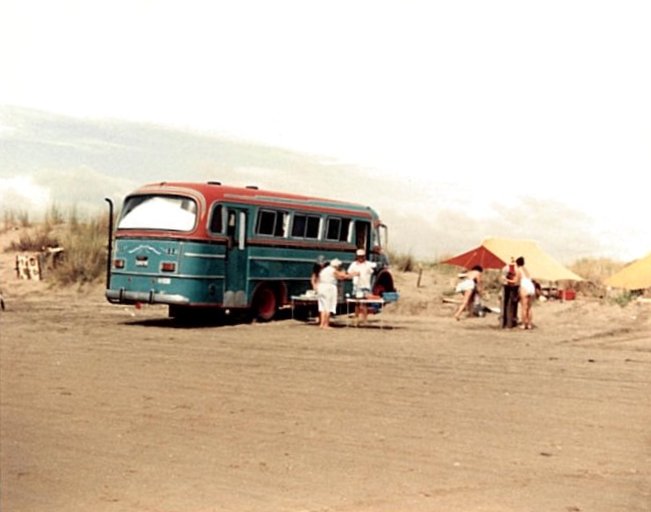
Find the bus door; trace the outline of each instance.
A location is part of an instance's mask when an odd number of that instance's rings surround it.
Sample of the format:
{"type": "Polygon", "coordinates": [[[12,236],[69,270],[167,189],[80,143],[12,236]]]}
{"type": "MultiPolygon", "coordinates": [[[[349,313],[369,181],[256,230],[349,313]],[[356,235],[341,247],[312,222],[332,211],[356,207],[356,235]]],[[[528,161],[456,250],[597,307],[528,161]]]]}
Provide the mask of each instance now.
{"type": "Polygon", "coordinates": [[[356,220],[355,223],[355,241],[356,247],[364,249],[368,252],[370,248],[370,222],[366,221],[356,220]]]}
{"type": "Polygon", "coordinates": [[[228,243],[225,260],[224,299],[224,307],[245,307],[247,304],[247,292],[248,272],[246,242],[247,224],[247,210],[243,208],[233,207],[229,206],[227,210],[227,229],[228,243]]]}

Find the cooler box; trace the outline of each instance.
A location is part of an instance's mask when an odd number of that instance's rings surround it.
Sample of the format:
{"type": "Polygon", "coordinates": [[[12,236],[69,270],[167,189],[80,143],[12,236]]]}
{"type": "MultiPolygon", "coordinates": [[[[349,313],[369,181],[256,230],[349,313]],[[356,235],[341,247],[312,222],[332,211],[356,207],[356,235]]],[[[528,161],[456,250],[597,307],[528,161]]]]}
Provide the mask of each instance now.
{"type": "Polygon", "coordinates": [[[568,301],[575,300],[576,296],[576,292],[573,290],[560,290],[558,291],[559,299],[568,301]]]}

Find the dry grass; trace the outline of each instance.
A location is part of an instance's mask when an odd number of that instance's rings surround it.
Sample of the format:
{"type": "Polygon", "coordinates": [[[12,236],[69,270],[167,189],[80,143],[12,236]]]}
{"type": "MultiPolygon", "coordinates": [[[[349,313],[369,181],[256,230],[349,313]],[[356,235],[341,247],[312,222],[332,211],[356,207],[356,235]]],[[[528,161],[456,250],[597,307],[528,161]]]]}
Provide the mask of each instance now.
{"type": "Polygon", "coordinates": [[[618,262],[608,259],[594,259],[584,258],[575,262],[570,268],[574,272],[583,277],[588,281],[599,283],[603,283],[605,279],[623,268],[624,263],[618,262]]]}
{"type": "Polygon", "coordinates": [[[94,283],[104,277],[107,261],[107,242],[108,220],[104,215],[86,219],[80,217],[74,208],[66,217],[53,206],[47,213],[43,221],[37,224],[23,223],[19,214],[5,213],[5,231],[22,229],[17,241],[12,241],[4,250],[15,252],[40,252],[57,247],[63,248],[62,256],[48,273],[48,280],[50,276],[55,282],[65,285],[94,283]]]}
{"type": "Polygon", "coordinates": [[[19,240],[12,243],[5,249],[9,251],[20,252],[38,252],[50,247],[56,247],[60,245],[57,237],[54,232],[41,225],[32,230],[25,232],[20,236],[19,240]]]}
{"type": "Polygon", "coordinates": [[[54,275],[55,279],[62,284],[82,284],[95,282],[104,276],[107,262],[107,219],[98,217],[87,221],[77,221],[69,224],[61,239],[61,245],[65,250],[63,262],[55,268],[54,275]]]}
{"type": "Polygon", "coordinates": [[[395,253],[390,251],[388,255],[389,260],[391,265],[396,271],[405,272],[410,272],[416,269],[417,263],[416,259],[410,254],[399,253],[395,253]]]}
{"type": "Polygon", "coordinates": [[[31,226],[31,222],[30,220],[29,213],[24,211],[18,211],[10,209],[4,209],[3,212],[3,230],[6,231],[19,228],[25,228],[31,226]]]}
{"type": "MultiPolygon", "coordinates": [[[[598,298],[609,298],[618,303],[622,302],[619,291],[609,297],[609,291],[604,283],[607,278],[623,268],[624,263],[602,258],[600,259],[582,258],[569,267],[571,270],[585,279],[585,281],[573,283],[571,287],[578,293],[585,297],[598,298]]],[[[628,303],[630,299],[626,298],[622,303],[628,303]]]]}

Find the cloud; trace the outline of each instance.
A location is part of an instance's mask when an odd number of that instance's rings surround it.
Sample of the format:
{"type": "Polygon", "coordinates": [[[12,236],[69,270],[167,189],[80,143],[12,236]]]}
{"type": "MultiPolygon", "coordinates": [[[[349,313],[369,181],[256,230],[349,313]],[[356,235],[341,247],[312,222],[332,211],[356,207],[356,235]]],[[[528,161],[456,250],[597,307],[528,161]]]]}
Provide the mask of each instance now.
{"type": "Polygon", "coordinates": [[[28,212],[40,209],[41,205],[47,204],[51,196],[48,188],[34,182],[33,178],[28,176],[19,176],[8,178],[0,178],[0,206],[3,211],[9,211],[28,212]]]}
{"type": "MultiPolygon", "coordinates": [[[[34,174],[34,179],[42,189],[49,191],[49,197],[53,204],[66,208],[74,208],[81,212],[93,213],[107,206],[103,198],[107,197],[117,201],[140,184],[137,180],[108,176],[96,170],[84,167],[74,169],[60,170],[43,169],[34,174]]],[[[40,207],[46,207],[46,204],[41,204],[40,207]]]]}
{"type": "MultiPolygon", "coordinates": [[[[0,131],[0,187],[2,204],[18,204],[42,210],[51,204],[91,211],[105,209],[104,197],[111,197],[119,208],[123,196],[142,184],[159,181],[218,181],[233,185],[255,185],[264,188],[320,197],[330,197],[372,206],[389,227],[391,249],[433,261],[469,249],[488,237],[523,238],[537,240],[542,248],[561,261],[569,264],[573,258],[601,256],[616,257],[626,244],[622,235],[606,223],[594,226],[595,219],[571,203],[524,195],[505,194],[499,189],[472,182],[466,187],[455,186],[448,175],[415,177],[376,171],[318,155],[311,155],[245,141],[154,125],[111,120],[79,119],[31,110],[0,108],[4,130],[0,131]]],[[[645,252],[644,241],[648,234],[640,233],[640,254],[645,252]]]]}
{"type": "Polygon", "coordinates": [[[410,213],[392,208],[386,210],[383,215],[390,227],[390,239],[394,248],[431,261],[436,261],[468,250],[480,244],[485,239],[491,237],[533,240],[539,243],[542,249],[561,261],[569,263],[578,258],[607,253],[608,248],[600,238],[590,234],[591,219],[579,211],[559,202],[544,201],[533,198],[523,198],[508,206],[494,205],[491,215],[474,215],[463,210],[447,207],[433,212],[428,216],[410,213]]]}

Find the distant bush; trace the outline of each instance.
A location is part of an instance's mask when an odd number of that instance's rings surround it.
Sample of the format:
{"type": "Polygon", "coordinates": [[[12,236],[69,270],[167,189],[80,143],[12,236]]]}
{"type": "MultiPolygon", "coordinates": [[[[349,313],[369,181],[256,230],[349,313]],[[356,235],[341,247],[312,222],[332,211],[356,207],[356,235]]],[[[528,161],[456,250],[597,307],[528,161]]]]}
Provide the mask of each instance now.
{"type": "Polygon", "coordinates": [[[624,291],[618,295],[614,296],[610,298],[610,302],[618,305],[622,307],[626,307],[630,303],[637,299],[641,294],[638,292],[628,291],[624,291]]]}
{"type": "Polygon", "coordinates": [[[46,231],[43,226],[33,232],[21,235],[18,242],[13,242],[8,246],[7,250],[21,252],[36,252],[41,251],[48,247],[56,247],[60,245],[58,239],[51,230],[46,231]]]}
{"type": "Polygon", "coordinates": [[[417,263],[415,259],[412,254],[392,253],[390,252],[388,256],[391,266],[395,269],[401,272],[412,272],[416,267],[417,263]]]}
{"type": "Polygon", "coordinates": [[[600,259],[584,258],[577,261],[569,267],[574,272],[585,279],[584,281],[573,283],[572,288],[585,297],[595,297],[604,298],[608,293],[603,281],[623,268],[624,264],[608,259],[600,259]]]}
{"type": "Polygon", "coordinates": [[[61,246],[65,249],[62,261],[53,271],[54,280],[62,284],[82,284],[95,282],[104,275],[107,262],[107,242],[106,235],[108,228],[106,219],[100,217],[86,221],[80,221],[75,214],[73,222],[67,224],[67,228],[62,237],[61,246]]]}
{"type": "Polygon", "coordinates": [[[454,276],[465,270],[460,267],[452,265],[445,263],[440,263],[445,260],[441,258],[440,262],[432,263],[427,264],[428,267],[438,272],[450,276],[454,276]]]}

